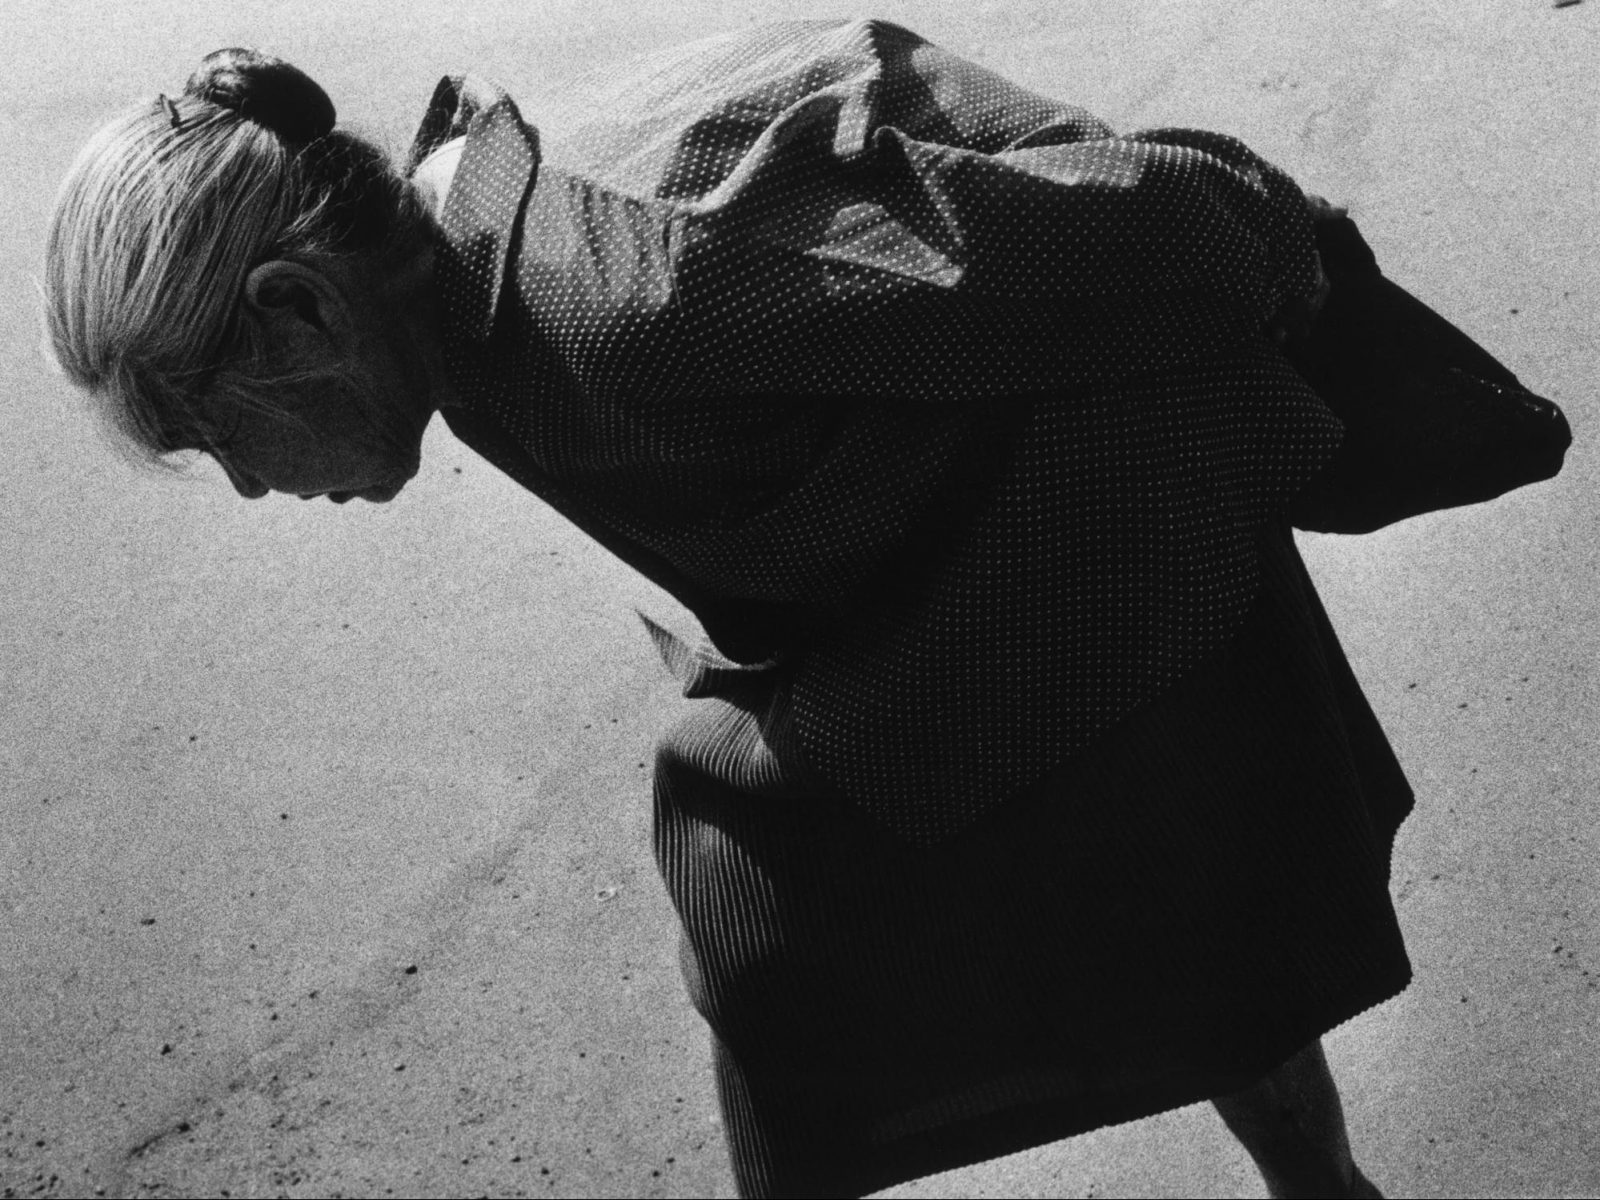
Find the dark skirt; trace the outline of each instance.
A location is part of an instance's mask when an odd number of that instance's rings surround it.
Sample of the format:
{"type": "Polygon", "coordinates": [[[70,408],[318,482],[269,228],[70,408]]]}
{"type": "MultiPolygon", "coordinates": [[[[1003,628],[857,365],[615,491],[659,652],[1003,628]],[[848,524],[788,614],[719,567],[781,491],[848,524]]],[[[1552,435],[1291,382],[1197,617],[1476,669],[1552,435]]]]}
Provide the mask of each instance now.
{"type": "Polygon", "coordinates": [[[1263,539],[1263,585],[1250,621],[1226,654],[951,843],[927,851],[906,845],[837,797],[796,788],[759,733],[755,705],[701,698],[662,744],[656,771],[656,852],[684,928],[683,967],[692,1000],[710,1025],[734,1171],[742,1195],[854,1195],[1241,1089],[1333,1027],[1402,991],[1411,972],[1387,888],[1393,839],[1413,795],[1343,655],[1287,530],[1263,539]]]}

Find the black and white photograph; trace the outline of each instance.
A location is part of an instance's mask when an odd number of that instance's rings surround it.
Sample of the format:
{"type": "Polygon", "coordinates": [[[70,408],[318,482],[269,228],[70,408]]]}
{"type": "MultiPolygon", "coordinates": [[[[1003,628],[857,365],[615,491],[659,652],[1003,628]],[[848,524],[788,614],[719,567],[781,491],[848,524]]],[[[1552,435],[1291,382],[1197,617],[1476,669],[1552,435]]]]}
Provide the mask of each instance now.
{"type": "Polygon", "coordinates": [[[869,10],[813,0],[462,0],[458,3],[8,0],[0,24],[0,558],[0,1197],[1600,1197],[1600,466],[1592,452],[1600,374],[1600,0],[889,0],[869,10]]]}

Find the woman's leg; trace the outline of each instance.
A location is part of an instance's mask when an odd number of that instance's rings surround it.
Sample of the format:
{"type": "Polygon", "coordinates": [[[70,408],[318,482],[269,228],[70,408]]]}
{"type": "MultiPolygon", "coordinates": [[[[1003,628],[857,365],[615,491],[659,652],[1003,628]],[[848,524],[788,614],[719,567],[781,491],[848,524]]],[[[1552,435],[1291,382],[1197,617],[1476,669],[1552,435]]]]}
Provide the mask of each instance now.
{"type": "Polygon", "coordinates": [[[1381,1195],[1354,1165],[1339,1097],[1318,1039],[1251,1087],[1212,1101],[1227,1126],[1243,1144],[1263,1174],[1270,1197],[1373,1197],[1381,1195]]]}

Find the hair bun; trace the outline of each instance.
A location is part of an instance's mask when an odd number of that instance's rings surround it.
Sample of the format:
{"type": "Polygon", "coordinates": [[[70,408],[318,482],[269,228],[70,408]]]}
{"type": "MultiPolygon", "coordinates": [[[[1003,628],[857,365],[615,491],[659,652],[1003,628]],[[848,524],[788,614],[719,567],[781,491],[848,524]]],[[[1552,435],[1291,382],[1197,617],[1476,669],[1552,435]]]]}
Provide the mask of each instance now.
{"type": "Polygon", "coordinates": [[[324,90],[305,73],[282,59],[249,49],[227,48],[210,53],[186,83],[185,94],[231,109],[278,134],[285,142],[302,145],[332,132],[336,121],[335,108],[324,90]]]}

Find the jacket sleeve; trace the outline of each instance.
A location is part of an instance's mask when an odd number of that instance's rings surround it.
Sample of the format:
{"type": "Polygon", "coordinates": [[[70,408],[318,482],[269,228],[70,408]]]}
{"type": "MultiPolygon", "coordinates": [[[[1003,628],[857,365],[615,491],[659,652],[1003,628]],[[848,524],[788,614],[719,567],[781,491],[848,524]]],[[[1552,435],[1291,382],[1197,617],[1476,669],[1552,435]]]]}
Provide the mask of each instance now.
{"type": "MultiPolygon", "coordinates": [[[[532,100],[547,164],[521,218],[516,300],[499,311],[502,340],[543,354],[517,440],[539,472],[528,484],[613,545],[649,550],[636,564],[705,615],[711,603],[761,607],[761,622],[729,617],[716,641],[739,662],[793,638],[770,633],[805,614],[832,620],[880,580],[910,578],[989,490],[1035,408],[1084,409],[1084,439],[1102,436],[1092,420],[1133,376],[1166,375],[1160,402],[1123,417],[1115,435],[1131,445],[1209,431],[1177,450],[1160,511],[1183,512],[1197,494],[1218,511],[1258,514],[1297,486],[1336,437],[1331,416],[1262,337],[1261,324],[1315,277],[1309,213],[1294,183],[1231,138],[1178,129],[1118,137],[1086,112],[1029,93],[890,24],[861,22],[765,27],[662,53],[571,85],[552,101],[532,100]],[[1272,386],[1249,393],[1185,382],[1223,359],[1272,386]]],[[[1104,484],[1088,466],[1074,482],[1090,505],[1104,484]]]]}

